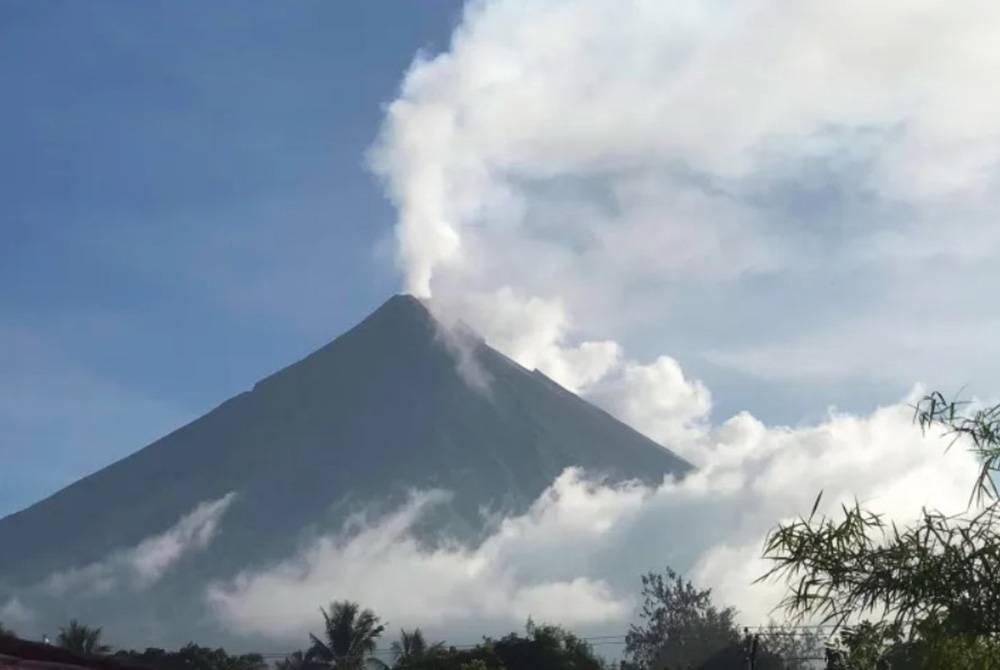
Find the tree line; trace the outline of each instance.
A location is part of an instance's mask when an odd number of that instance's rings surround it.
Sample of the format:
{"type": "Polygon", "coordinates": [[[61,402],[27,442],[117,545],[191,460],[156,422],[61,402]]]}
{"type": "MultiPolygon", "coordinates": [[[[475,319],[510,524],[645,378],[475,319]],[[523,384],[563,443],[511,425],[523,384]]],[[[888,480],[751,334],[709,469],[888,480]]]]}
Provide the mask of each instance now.
{"type": "MultiPolygon", "coordinates": [[[[273,663],[273,670],[363,670],[391,668],[395,670],[645,670],[655,668],[676,668],[714,670],[745,667],[752,659],[757,670],[804,670],[809,667],[806,659],[823,645],[820,636],[773,625],[751,636],[738,628],[734,608],[719,608],[712,602],[710,589],[701,590],[668,568],[663,574],[651,573],[642,577],[644,603],[638,621],[631,626],[624,640],[624,659],[611,663],[596,652],[592,642],[559,626],[528,621],[523,631],[495,638],[485,636],[479,644],[459,648],[440,641],[428,641],[421,629],[402,630],[388,648],[388,656],[375,654],[388,628],[377,614],[352,601],[336,601],[321,610],[321,629],[309,635],[307,647],[273,663]]],[[[262,654],[231,655],[224,650],[202,647],[191,643],[174,652],[156,648],[112,651],[103,639],[103,630],[73,621],[59,631],[54,644],[86,655],[110,655],[126,664],[161,670],[272,670],[262,654]]]]}

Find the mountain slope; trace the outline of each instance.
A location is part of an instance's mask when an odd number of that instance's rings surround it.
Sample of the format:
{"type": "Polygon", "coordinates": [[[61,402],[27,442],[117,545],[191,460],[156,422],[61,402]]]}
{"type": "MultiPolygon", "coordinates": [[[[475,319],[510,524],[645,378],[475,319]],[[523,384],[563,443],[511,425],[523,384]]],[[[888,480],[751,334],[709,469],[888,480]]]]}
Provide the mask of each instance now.
{"type": "Polygon", "coordinates": [[[337,528],[349,511],[401,501],[407,489],[444,488],[456,494],[436,525],[457,536],[473,539],[481,528],[480,506],[522,512],[565,467],[575,466],[616,479],[637,478],[649,482],[686,472],[690,466],[673,454],[538,373],[525,370],[485,344],[469,340],[478,366],[490,380],[487,390],[474,390],[458,372],[456,361],[428,310],[413,297],[396,296],[351,330],[304,359],[272,375],[203,416],[136,453],[68,487],[28,509],[0,520],[0,547],[18,547],[16,552],[0,551],[0,605],[6,589],[42,581],[55,572],[94,562],[170,527],[200,503],[237,494],[223,521],[223,530],[200,559],[187,563],[173,590],[282,558],[308,534],[337,528]]]}

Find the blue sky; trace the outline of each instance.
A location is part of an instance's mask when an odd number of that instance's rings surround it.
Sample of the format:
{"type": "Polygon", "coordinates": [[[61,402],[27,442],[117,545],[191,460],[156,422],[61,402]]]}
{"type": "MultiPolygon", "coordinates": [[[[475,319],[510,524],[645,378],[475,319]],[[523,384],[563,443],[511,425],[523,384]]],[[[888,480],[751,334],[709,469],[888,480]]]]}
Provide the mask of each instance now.
{"type": "Polygon", "coordinates": [[[400,285],[389,254],[378,250],[395,217],[378,184],[363,167],[364,155],[380,124],[380,106],[394,97],[403,73],[419,48],[442,49],[460,13],[460,3],[437,0],[417,2],[42,2],[9,0],[0,4],[0,156],[0,424],[0,514],[15,510],[177,426],[321,344],[357,321],[400,285]]]}

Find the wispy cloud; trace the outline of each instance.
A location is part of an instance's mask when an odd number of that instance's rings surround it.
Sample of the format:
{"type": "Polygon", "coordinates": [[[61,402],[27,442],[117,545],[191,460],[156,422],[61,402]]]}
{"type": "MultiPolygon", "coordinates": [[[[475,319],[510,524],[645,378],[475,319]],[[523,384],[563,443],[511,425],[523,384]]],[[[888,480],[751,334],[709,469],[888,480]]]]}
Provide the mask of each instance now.
{"type": "Polygon", "coordinates": [[[122,587],[138,590],[149,588],[155,584],[187,554],[206,548],[214,537],[225,513],[237,495],[231,492],[219,499],[201,503],[166,531],[151,536],[133,547],[115,552],[100,561],[55,573],[46,578],[41,586],[42,591],[50,596],[86,595],[91,596],[107,595],[122,587]]]}

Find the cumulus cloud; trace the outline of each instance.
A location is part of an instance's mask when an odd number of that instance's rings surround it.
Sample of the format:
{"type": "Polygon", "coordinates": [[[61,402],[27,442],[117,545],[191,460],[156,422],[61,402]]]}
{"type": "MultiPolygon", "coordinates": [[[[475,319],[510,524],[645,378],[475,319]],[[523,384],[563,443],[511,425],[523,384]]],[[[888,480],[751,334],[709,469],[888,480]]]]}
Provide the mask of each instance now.
{"type": "Polygon", "coordinates": [[[568,469],[524,515],[503,519],[482,543],[472,547],[446,543],[430,547],[415,539],[414,527],[424,513],[449,499],[444,491],[416,493],[397,512],[356,525],[353,532],[324,537],[282,563],[212,585],[205,596],[216,616],[233,631],[295,639],[315,625],[317,608],[333,597],[358,599],[396,625],[421,625],[436,631],[509,629],[529,617],[578,627],[622,631],[635,611],[639,573],[671,564],[716,593],[718,602],[737,605],[746,624],[765,623],[782,594],[782,584],[751,585],[767,568],[760,556],[764,536],[778,521],[809,510],[818,491],[825,490],[823,512],[858,497],[868,505],[901,520],[915,518],[924,504],[952,511],[963,510],[978,464],[970,453],[957,449],[946,451],[946,439],[920,434],[908,405],[902,402],[859,417],[833,413],[822,424],[806,428],[769,428],[743,413],[702,435],[706,463],[683,481],[667,480],[657,487],[589,481],[584,473],[568,469]]]}
{"type": "Polygon", "coordinates": [[[325,605],[326,594],[359,600],[391,618],[395,625],[441,626],[471,619],[482,621],[522,621],[529,615],[567,620],[571,623],[591,623],[619,619],[625,609],[602,580],[575,575],[560,579],[535,579],[524,564],[523,543],[537,533],[539,524],[547,524],[572,537],[597,537],[606,527],[606,521],[588,520],[582,505],[600,508],[576,490],[582,484],[575,473],[569,473],[555,483],[548,496],[537,504],[526,518],[504,520],[496,533],[475,549],[453,544],[434,549],[423,547],[412,534],[414,525],[431,506],[447,501],[449,494],[439,491],[415,493],[401,509],[344,537],[323,537],[291,559],[267,570],[241,574],[229,583],[212,585],[207,592],[207,601],[225,623],[236,631],[282,637],[296,637],[315,623],[317,607],[325,605]]]}
{"type": "Polygon", "coordinates": [[[616,376],[587,391],[587,398],[606,409],[624,422],[665,445],[696,464],[700,462],[705,435],[708,429],[708,417],[712,404],[711,393],[700,380],[688,380],[678,362],[669,356],[660,356],[654,362],[644,365],[631,362],[625,365],[616,376]]]}
{"type": "Polygon", "coordinates": [[[133,547],[115,552],[100,561],[51,574],[40,587],[47,596],[61,597],[69,595],[105,595],[124,585],[138,591],[154,586],[185,554],[206,548],[214,537],[225,513],[235,498],[235,493],[231,492],[221,498],[201,503],[166,531],[149,537],[133,547]]]}
{"type": "Polygon", "coordinates": [[[396,252],[410,292],[432,297],[516,359],[579,391],[630,364],[656,359],[655,340],[668,340],[689,367],[719,366],[758,378],[758,388],[778,394],[787,378],[812,382],[818,396],[831,376],[888,385],[884,401],[897,397],[919,378],[950,386],[997,377],[1000,348],[973,324],[994,300],[988,288],[1000,280],[992,258],[1000,246],[996,181],[1000,162],[999,97],[991,84],[1000,74],[1000,56],[993,46],[1000,8],[984,1],[961,9],[933,2],[737,3],[487,0],[470,2],[446,52],[416,58],[391,104],[369,160],[399,211],[396,252]],[[902,353],[889,365],[885,353],[902,353]]]}

